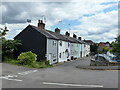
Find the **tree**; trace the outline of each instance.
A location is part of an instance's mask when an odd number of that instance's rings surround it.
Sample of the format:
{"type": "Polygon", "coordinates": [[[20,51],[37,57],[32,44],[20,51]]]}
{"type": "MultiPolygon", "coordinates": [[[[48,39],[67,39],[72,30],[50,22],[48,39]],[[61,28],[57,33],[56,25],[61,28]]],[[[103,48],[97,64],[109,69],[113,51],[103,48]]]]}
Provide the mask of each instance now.
{"type": "Polygon", "coordinates": [[[17,45],[21,45],[20,40],[6,40],[5,36],[9,30],[8,30],[6,26],[5,27],[4,29],[0,28],[0,40],[2,43],[2,51],[1,49],[3,57],[3,59],[5,55],[7,57],[9,53],[12,53],[14,49],[17,49],[17,45]]]}
{"type": "Polygon", "coordinates": [[[108,48],[104,47],[103,48],[102,52],[105,53],[107,53],[109,51],[108,48]]]}
{"type": "Polygon", "coordinates": [[[110,47],[113,47],[114,41],[111,43],[110,42],[110,47]]]}
{"type": "Polygon", "coordinates": [[[90,45],[90,51],[94,53],[96,53],[98,51],[98,47],[97,44],[92,44],[94,45],[90,45]]]}
{"type": "Polygon", "coordinates": [[[120,54],[120,36],[118,36],[113,44],[112,51],[112,52],[116,54],[120,54]]]}

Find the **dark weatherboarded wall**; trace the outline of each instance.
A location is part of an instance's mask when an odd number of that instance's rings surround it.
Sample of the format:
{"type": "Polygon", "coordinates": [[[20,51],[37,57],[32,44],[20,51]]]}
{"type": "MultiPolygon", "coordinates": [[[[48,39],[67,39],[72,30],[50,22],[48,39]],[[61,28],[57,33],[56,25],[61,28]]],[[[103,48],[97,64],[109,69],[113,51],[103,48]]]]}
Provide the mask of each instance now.
{"type": "Polygon", "coordinates": [[[36,54],[37,54],[37,57],[38,61],[43,60],[41,59],[45,59],[46,49],[46,41],[47,41],[45,36],[36,30],[32,28],[33,27],[29,25],[28,27],[27,27],[19,34],[13,39],[16,39],[21,40],[22,45],[20,46],[18,46],[18,50],[15,50],[14,53],[16,59],[20,53],[23,52],[31,51],[36,54]]]}

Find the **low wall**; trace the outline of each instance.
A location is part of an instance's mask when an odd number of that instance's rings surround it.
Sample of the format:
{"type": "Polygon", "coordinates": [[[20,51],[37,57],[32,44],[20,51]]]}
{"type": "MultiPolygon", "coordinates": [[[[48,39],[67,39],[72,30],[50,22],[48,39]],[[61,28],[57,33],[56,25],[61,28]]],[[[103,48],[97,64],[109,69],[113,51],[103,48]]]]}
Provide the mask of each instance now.
{"type": "Polygon", "coordinates": [[[120,63],[116,62],[107,62],[101,61],[91,60],[90,65],[91,66],[113,66],[120,65],[120,63]]]}

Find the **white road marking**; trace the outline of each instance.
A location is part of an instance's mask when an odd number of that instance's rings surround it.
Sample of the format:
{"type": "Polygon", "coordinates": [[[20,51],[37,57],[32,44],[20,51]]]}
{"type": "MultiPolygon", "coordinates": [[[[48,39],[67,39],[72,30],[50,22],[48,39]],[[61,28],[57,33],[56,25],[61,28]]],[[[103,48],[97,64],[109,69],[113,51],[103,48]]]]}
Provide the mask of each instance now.
{"type": "Polygon", "coordinates": [[[98,87],[102,88],[104,86],[100,85],[83,85],[71,84],[67,84],[59,83],[55,83],[43,82],[43,84],[50,85],[55,85],[68,86],[81,87],[98,87]]]}
{"type": "Polygon", "coordinates": [[[18,74],[22,75],[26,75],[33,72],[37,72],[39,70],[29,70],[31,71],[27,71],[19,73],[18,74]]]}
{"type": "MultiPolygon", "coordinates": [[[[6,76],[1,76],[0,78],[10,80],[17,81],[21,81],[23,80],[15,79],[10,79],[14,77],[19,77],[16,75],[8,75],[6,76]]],[[[19,73],[17,74],[21,75],[26,75],[33,72],[37,72],[39,70],[29,70],[31,71],[27,71],[19,73]]]]}
{"type": "Polygon", "coordinates": [[[6,79],[9,80],[17,81],[21,81],[23,80],[16,79],[12,79],[6,76],[3,77],[2,75],[0,78],[6,79]]]}
{"type": "Polygon", "coordinates": [[[17,77],[17,75],[10,75],[6,76],[3,77],[12,77],[10,78],[14,77],[17,77]]]}

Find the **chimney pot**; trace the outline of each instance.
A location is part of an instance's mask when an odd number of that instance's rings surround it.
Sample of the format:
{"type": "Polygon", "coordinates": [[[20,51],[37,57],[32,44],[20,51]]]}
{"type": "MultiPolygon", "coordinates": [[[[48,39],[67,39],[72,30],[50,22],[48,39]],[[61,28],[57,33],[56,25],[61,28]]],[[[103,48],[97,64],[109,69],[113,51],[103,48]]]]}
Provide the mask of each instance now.
{"type": "Polygon", "coordinates": [[[42,20],[38,20],[38,27],[42,29],[46,28],[45,27],[45,25],[42,20]]]}
{"type": "Polygon", "coordinates": [[[57,28],[55,30],[56,33],[60,34],[60,30],[61,29],[57,28]]]}
{"type": "Polygon", "coordinates": [[[41,20],[38,20],[38,23],[41,23],[41,20]]]}
{"type": "Polygon", "coordinates": [[[83,38],[79,37],[77,38],[80,40],[83,38]]]}
{"type": "Polygon", "coordinates": [[[66,32],[65,34],[66,36],[70,36],[70,33],[66,32]]]}
{"type": "Polygon", "coordinates": [[[73,33],[73,38],[77,38],[78,37],[74,34],[73,33]]]}

